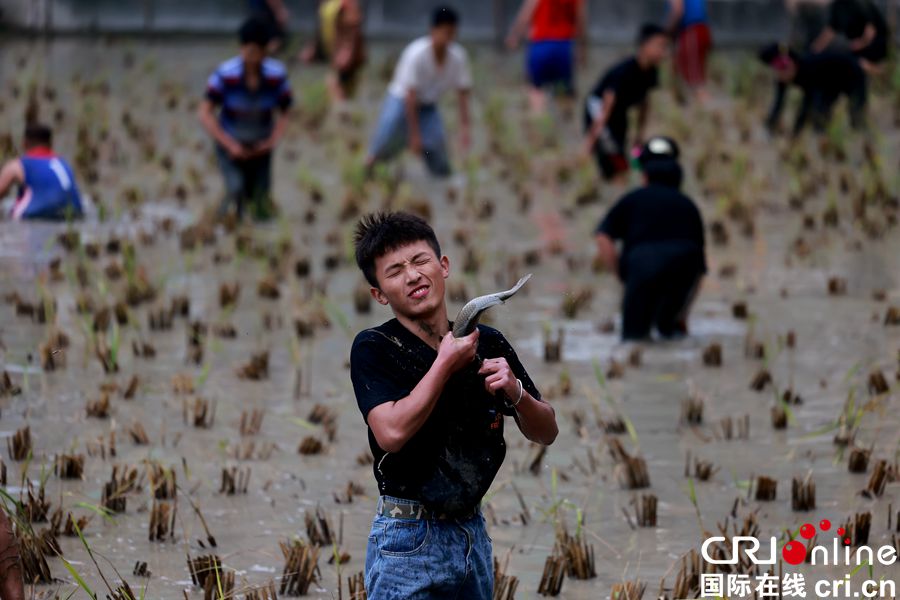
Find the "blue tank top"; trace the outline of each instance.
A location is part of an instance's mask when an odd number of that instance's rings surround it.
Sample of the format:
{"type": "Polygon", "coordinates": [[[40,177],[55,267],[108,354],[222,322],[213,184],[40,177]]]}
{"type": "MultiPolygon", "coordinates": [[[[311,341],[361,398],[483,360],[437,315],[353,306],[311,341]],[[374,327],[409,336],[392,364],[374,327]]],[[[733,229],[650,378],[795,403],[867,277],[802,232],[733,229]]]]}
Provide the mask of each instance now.
{"type": "Polygon", "coordinates": [[[21,158],[24,174],[24,184],[11,214],[14,219],[37,219],[62,220],[69,216],[80,217],[83,211],[79,191],[72,170],[65,160],[48,152],[26,154],[21,158]]]}
{"type": "Polygon", "coordinates": [[[682,19],[681,26],[685,27],[696,24],[707,22],[706,0],[684,0],[684,13],[682,19]]]}

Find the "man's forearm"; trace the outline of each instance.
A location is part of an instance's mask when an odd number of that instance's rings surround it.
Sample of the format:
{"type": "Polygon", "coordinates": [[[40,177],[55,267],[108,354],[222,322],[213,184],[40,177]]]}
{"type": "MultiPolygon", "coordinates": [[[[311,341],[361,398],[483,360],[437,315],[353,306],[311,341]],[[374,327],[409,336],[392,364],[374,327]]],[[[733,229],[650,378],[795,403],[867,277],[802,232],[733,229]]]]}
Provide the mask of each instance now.
{"type": "Polygon", "coordinates": [[[612,239],[604,233],[599,233],[596,238],[598,254],[603,262],[606,269],[612,272],[617,272],[618,268],[618,258],[616,248],[612,239]]]}
{"type": "Polygon", "coordinates": [[[288,125],[288,118],[287,111],[282,111],[277,115],[273,130],[270,138],[271,144],[274,147],[283,137],[288,125]]]}
{"type": "Polygon", "coordinates": [[[832,42],[835,36],[834,30],[829,27],[825,27],[813,43],[812,46],[813,51],[818,53],[824,51],[832,42]]]}
{"type": "Polygon", "coordinates": [[[555,418],[555,411],[548,403],[535,399],[527,392],[523,392],[523,396],[520,402],[515,407],[517,424],[522,432],[530,441],[544,445],[549,445],[554,442],[558,434],[558,428],[555,418]]]}
{"type": "Polygon", "coordinates": [[[638,120],[637,125],[638,141],[643,142],[647,123],[649,115],[649,103],[645,100],[641,105],[639,109],[638,120]]]}
{"type": "Polygon", "coordinates": [[[602,98],[602,112],[593,122],[590,131],[590,137],[592,141],[596,142],[599,138],[604,128],[606,127],[613,110],[616,100],[615,94],[611,92],[605,92],[602,98]]]}
{"type": "Polygon", "coordinates": [[[405,99],[405,112],[410,140],[419,140],[420,138],[418,115],[418,103],[416,95],[414,91],[407,92],[405,99]]]}
{"type": "Polygon", "coordinates": [[[464,128],[469,128],[470,124],[469,95],[469,90],[460,90],[459,95],[459,107],[460,125],[464,128]]]}
{"type": "Polygon", "coordinates": [[[210,109],[201,109],[200,114],[200,121],[204,128],[215,141],[221,145],[226,146],[234,140],[224,130],[219,123],[210,109]]]}
{"type": "Polygon", "coordinates": [[[683,0],[670,0],[670,13],[666,25],[666,30],[673,35],[678,32],[679,26],[681,22],[684,12],[683,0]]]}
{"type": "Polygon", "coordinates": [[[418,432],[428,419],[449,378],[449,374],[441,364],[435,362],[409,395],[399,400],[381,405],[372,410],[369,415],[369,424],[380,447],[388,452],[397,452],[418,432]]]}

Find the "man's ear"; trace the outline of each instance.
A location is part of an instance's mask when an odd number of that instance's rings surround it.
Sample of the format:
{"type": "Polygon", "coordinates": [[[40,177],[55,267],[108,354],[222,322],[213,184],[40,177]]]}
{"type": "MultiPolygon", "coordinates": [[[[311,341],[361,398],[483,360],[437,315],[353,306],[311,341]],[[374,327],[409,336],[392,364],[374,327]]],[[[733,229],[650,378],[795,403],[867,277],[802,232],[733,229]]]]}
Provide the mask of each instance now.
{"type": "Polygon", "coordinates": [[[440,262],[442,275],[444,279],[448,279],[450,272],[450,259],[445,255],[441,257],[440,262]]]}
{"type": "Polygon", "coordinates": [[[376,287],[370,287],[370,293],[377,302],[382,305],[388,305],[388,299],[380,289],[376,287]]]}

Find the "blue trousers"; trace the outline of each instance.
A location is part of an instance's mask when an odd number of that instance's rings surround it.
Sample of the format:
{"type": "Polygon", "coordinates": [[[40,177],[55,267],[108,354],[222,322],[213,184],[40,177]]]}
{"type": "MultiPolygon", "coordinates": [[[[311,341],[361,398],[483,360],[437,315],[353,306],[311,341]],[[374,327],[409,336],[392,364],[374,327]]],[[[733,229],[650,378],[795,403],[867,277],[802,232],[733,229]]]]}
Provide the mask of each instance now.
{"type": "Polygon", "coordinates": [[[225,195],[219,210],[219,215],[224,217],[234,205],[238,217],[242,217],[248,205],[253,217],[259,219],[265,219],[271,216],[272,210],[270,194],[271,180],[271,154],[267,154],[247,160],[237,161],[233,160],[221,146],[216,145],[216,155],[224,179],[225,195]]]}
{"type": "MultiPolygon", "coordinates": [[[[378,122],[369,149],[369,156],[377,161],[386,161],[401,153],[408,144],[408,132],[404,100],[388,92],[384,100],[378,122]]],[[[423,104],[418,107],[419,130],[422,143],[422,157],[430,173],[438,177],[445,177],[450,175],[452,171],[449,160],[444,128],[437,106],[432,104],[423,104]]]]}
{"type": "MultiPolygon", "coordinates": [[[[491,600],[493,592],[493,573],[491,541],[487,534],[484,517],[479,512],[468,519],[407,519],[386,517],[379,514],[374,519],[368,541],[365,571],[365,584],[369,600],[491,600]]],[[[409,501],[392,498],[393,502],[402,503],[409,501]]]]}

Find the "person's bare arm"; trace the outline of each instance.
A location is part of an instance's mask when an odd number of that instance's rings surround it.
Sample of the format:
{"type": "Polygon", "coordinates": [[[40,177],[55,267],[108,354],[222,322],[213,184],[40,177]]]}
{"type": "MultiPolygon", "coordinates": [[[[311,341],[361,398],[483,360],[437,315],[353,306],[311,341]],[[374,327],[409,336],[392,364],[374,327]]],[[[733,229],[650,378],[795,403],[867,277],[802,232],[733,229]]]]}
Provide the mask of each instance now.
{"type": "Polygon", "coordinates": [[[458,95],[461,143],[463,150],[468,151],[471,144],[470,109],[470,89],[459,89],[458,95]]]}
{"type": "Polygon", "coordinates": [[[604,233],[596,233],[597,255],[604,266],[609,272],[617,273],[618,269],[618,256],[614,241],[609,236],[604,233]]]}
{"type": "Polygon", "coordinates": [[[836,35],[835,31],[830,27],[826,26],[821,32],[811,46],[812,50],[816,53],[820,53],[827,49],[834,39],[836,35]]]}
{"type": "Polygon", "coordinates": [[[418,103],[416,91],[412,88],[407,91],[405,99],[405,110],[409,139],[409,144],[410,150],[416,154],[421,154],[422,148],[418,116],[418,103]]]}
{"type": "Polygon", "coordinates": [[[24,181],[24,172],[22,164],[19,159],[13,159],[6,163],[0,171],[0,198],[5,197],[13,185],[20,184],[24,181]]]}
{"type": "Polygon", "coordinates": [[[639,108],[637,124],[637,137],[634,143],[642,144],[645,138],[646,125],[649,118],[650,106],[649,98],[645,98],[643,102],[640,104],[639,108]]]}
{"type": "Polygon", "coordinates": [[[333,66],[339,70],[348,68],[361,51],[359,47],[362,42],[361,32],[363,23],[363,15],[357,0],[343,0],[340,16],[342,26],[338,28],[337,38],[335,42],[335,54],[332,61],[333,66]]]}
{"type": "Polygon", "coordinates": [[[274,15],[280,26],[284,28],[288,23],[290,17],[290,13],[284,1],[285,0],[267,0],[267,4],[274,15]]]}
{"type": "Polygon", "coordinates": [[[506,44],[509,49],[513,50],[517,48],[522,37],[530,22],[537,5],[538,0],[524,0],[516,17],[514,20],[506,39],[506,44]]]}
{"type": "Polygon", "coordinates": [[[588,4],[587,0],[582,0],[576,4],[576,33],[577,55],[578,62],[582,67],[587,65],[588,55],[588,4]]]}
{"type": "Polygon", "coordinates": [[[372,409],[368,414],[367,421],[379,446],[387,452],[394,453],[402,449],[411,437],[417,433],[428,419],[444,387],[452,374],[469,364],[474,359],[479,333],[477,329],[475,332],[462,338],[454,338],[452,334],[445,335],[441,342],[435,362],[409,395],[399,400],[382,404],[372,409]]]}
{"type": "Polygon", "coordinates": [[[515,416],[518,427],[525,437],[533,442],[545,445],[549,445],[554,442],[558,434],[558,426],[555,419],[555,411],[551,405],[541,400],[535,399],[526,390],[522,390],[522,398],[518,400],[519,384],[505,357],[484,360],[478,374],[486,375],[485,387],[492,395],[501,391],[506,395],[510,402],[515,403],[515,416]]]}
{"type": "Polygon", "coordinates": [[[868,23],[865,28],[863,34],[858,38],[851,40],[850,45],[852,51],[859,51],[867,47],[875,38],[877,34],[877,31],[875,27],[872,23],[868,23]]]}
{"type": "Polygon", "coordinates": [[[24,600],[25,596],[24,591],[23,577],[21,567],[21,558],[17,542],[13,533],[11,523],[5,511],[0,508],[0,600],[24,600]]]}
{"type": "Polygon", "coordinates": [[[221,126],[215,114],[213,102],[205,98],[200,104],[198,111],[198,117],[202,125],[215,141],[225,149],[232,158],[240,158],[245,152],[243,146],[227,133],[221,126]]]}
{"type": "Polygon", "coordinates": [[[684,14],[684,0],[669,0],[669,6],[670,10],[666,25],[666,30],[673,36],[678,32],[680,24],[684,14]]]}
{"type": "Polygon", "coordinates": [[[283,137],[288,125],[289,120],[288,115],[288,110],[277,111],[276,114],[272,132],[269,137],[257,144],[253,149],[253,155],[258,155],[270,153],[273,151],[283,137]]]}
{"type": "Polygon", "coordinates": [[[611,115],[616,99],[615,92],[608,90],[603,94],[602,101],[602,113],[593,121],[587,137],[585,141],[585,149],[588,154],[599,138],[603,130],[606,126],[611,115]]]}

